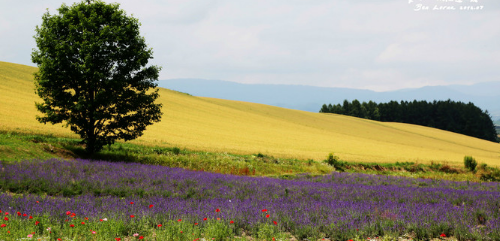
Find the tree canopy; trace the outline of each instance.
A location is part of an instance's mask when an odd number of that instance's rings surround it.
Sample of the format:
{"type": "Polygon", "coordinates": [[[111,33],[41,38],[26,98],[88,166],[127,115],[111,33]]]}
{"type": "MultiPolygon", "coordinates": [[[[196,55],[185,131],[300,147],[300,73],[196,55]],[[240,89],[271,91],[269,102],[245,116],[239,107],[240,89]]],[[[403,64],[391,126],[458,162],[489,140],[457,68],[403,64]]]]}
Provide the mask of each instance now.
{"type": "Polygon", "coordinates": [[[37,26],[35,38],[38,49],[32,51],[32,61],[38,65],[38,71],[35,75],[35,91],[43,101],[36,104],[36,108],[43,114],[36,119],[42,123],[63,123],[80,136],[86,145],[86,149],[90,154],[101,150],[104,145],[114,143],[117,139],[130,140],[140,137],[147,126],[161,119],[161,105],[154,102],[159,96],[156,82],[159,76],[160,66],[146,66],[152,57],[153,51],[147,47],[144,38],[140,36],[139,29],[140,24],[137,19],[127,15],[117,4],[107,4],[101,1],[82,1],[71,6],[63,5],[58,9],[59,14],[51,15],[48,11],[43,15],[41,26],[37,26]]]}
{"type": "Polygon", "coordinates": [[[450,100],[429,102],[425,101],[392,101],[385,103],[376,103],[371,101],[360,103],[357,99],[350,102],[346,100],[342,104],[328,105],[324,104],[320,110],[321,113],[333,113],[346,115],[380,121],[408,123],[432,127],[463,134],[491,141],[497,141],[497,135],[494,124],[488,111],[484,111],[477,107],[472,103],[455,102],[450,100]]]}

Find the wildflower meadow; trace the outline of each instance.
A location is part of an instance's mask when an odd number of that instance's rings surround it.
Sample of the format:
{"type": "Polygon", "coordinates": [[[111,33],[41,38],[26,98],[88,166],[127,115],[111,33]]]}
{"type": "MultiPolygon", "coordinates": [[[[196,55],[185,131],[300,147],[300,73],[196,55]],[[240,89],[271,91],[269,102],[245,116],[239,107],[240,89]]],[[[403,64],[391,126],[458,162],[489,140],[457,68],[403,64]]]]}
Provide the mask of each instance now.
{"type": "Polygon", "coordinates": [[[460,240],[500,240],[500,183],[459,182],[349,173],[334,173],[322,176],[300,175],[290,180],[264,177],[235,176],[132,163],[122,163],[86,160],[68,160],[50,159],[41,160],[1,163],[0,168],[0,211],[0,240],[18,240],[22,238],[42,240],[233,240],[247,236],[262,240],[286,240],[293,235],[296,239],[365,240],[370,237],[407,237],[418,240],[453,236],[460,240]]]}

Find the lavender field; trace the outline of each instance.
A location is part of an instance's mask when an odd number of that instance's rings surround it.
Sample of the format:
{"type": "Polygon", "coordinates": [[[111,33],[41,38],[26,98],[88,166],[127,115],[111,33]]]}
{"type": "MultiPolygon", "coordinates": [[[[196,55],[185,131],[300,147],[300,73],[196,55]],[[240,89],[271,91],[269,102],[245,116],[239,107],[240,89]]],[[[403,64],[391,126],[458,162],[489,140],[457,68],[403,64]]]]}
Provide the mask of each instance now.
{"type": "MultiPolygon", "coordinates": [[[[134,233],[148,233],[149,239],[166,240],[171,238],[162,238],[159,228],[184,223],[181,228],[192,230],[194,237],[187,237],[182,240],[195,240],[208,232],[209,223],[218,221],[225,233],[219,239],[230,239],[243,233],[264,239],[266,228],[273,236],[290,234],[299,239],[317,239],[344,240],[383,236],[401,237],[406,236],[419,240],[451,236],[461,240],[500,240],[500,183],[487,183],[459,182],[347,173],[334,173],[323,176],[300,175],[292,180],[258,177],[237,176],[191,171],[181,169],[129,163],[115,163],[85,160],[70,161],[52,159],[41,161],[26,161],[15,163],[1,163],[0,182],[0,210],[10,213],[10,220],[0,220],[7,226],[11,221],[21,225],[25,222],[35,222],[27,216],[38,217],[42,220],[37,225],[45,225],[43,229],[36,229],[33,235],[46,235],[48,225],[57,226],[61,233],[71,236],[66,230],[71,230],[68,211],[89,224],[99,233],[99,224],[104,219],[119,223],[118,233],[112,233],[117,237],[133,237],[134,233]]],[[[0,237],[6,237],[6,230],[3,226],[0,230],[0,237]]]]}

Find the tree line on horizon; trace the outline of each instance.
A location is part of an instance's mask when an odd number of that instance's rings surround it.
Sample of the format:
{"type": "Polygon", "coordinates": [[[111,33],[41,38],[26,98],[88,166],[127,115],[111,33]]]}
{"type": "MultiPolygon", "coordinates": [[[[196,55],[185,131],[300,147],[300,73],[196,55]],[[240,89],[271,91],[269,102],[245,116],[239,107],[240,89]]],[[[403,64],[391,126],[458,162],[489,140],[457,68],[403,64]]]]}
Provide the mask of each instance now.
{"type": "Polygon", "coordinates": [[[450,100],[429,102],[425,101],[392,101],[385,103],[377,103],[372,101],[366,102],[361,102],[356,99],[350,102],[346,100],[341,104],[323,104],[320,113],[333,113],[386,122],[397,122],[413,124],[431,127],[492,141],[499,142],[495,126],[487,110],[484,111],[472,103],[455,102],[450,100]]]}

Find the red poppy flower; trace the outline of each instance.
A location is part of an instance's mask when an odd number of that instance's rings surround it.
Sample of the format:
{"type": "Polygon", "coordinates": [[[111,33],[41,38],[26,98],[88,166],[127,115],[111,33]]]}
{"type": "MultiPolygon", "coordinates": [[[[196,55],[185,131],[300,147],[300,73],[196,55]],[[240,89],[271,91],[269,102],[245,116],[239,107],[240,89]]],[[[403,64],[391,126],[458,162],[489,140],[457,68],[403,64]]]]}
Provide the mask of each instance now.
{"type": "Polygon", "coordinates": [[[161,227],[162,227],[162,224],[159,224],[156,226],[161,227]]]}
{"type": "Polygon", "coordinates": [[[122,239],[120,238],[115,238],[115,240],[120,241],[122,239]]]}
{"type": "Polygon", "coordinates": [[[153,208],[153,206],[155,205],[151,204],[150,203],[149,208],[153,208]]]}
{"type": "Polygon", "coordinates": [[[6,217],[9,213],[7,212],[5,212],[6,217]]]}
{"type": "Polygon", "coordinates": [[[273,221],[273,222],[276,226],[278,224],[277,221],[273,221]]]}
{"type": "Polygon", "coordinates": [[[4,220],[7,221],[10,219],[8,217],[4,217],[4,220]]]}
{"type": "Polygon", "coordinates": [[[269,210],[265,209],[262,209],[262,212],[267,212],[269,210]]]}
{"type": "Polygon", "coordinates": [[[89,220],[89,218],[87,217],[83,218],[86,220],[89,220]]]}
{"type": "Polygon", "coordinates": [[[443,233],[439,236],[444,237],[445,237],[447,236],[443,233]]]}
{"type": "Polygon", "coordinates": [[[19,212],[16,213],[18,214],[16,215],[21,216],[21,213],[19,212]]]}
{"type": "Polygon", "coordinates": [[[217,208],[215,211],[218,212],[220,212],[220,209],[217,208]]]}
{"type": "Polygon", "coordinates": [[[134,204],[134,202],[130,202],[130,204],[134,204]]]}
{"type": "Polygon", "coordinates": [[[180,233],[183,233],[183,231],[180,231],[180,233]]]}
{"type": "Polygon", "coordinates": [[[37,225],[41,222],[37,221],[36,220],[35,225],[37,225]]]}
{"type": "Polygon", "coordinates": [[[103,220],[104,219],[100,219],[98,220],[102,222],[103,220]]]}
{"type": "Polygon", "coordinates": [[[143,239],[145,237],[141,236],[137,239],[143,239]]]}
{"type": "Polygon", "coordinates": [[[268,214],[267,213],[266,218],[269,218],[271,216],[268,214]]]}
{"type": "Polygon", "coordinates": [[[179,222],[180,222],[183,220],[181,219],[176,220],[179,222]]]}
{"type": "Polygon", "coordinates": [[[6,227],[8,225],[5,224],[1,224],[0,227],[6,227]]]}
{"type": "Polygon", "coordinates": [[[36,203],[39,203],[39,201],[36,201],[36,203]]]}
{"type": "Polygon", "coordinates": [[[75,213],[71,213],[71,217],[75,217],[77,215],[75,213]]]}
{"type": "Polygon", "coordinates": [[[29,216],[29,219],[33,219],[33,217],[31,216],[29,216]]]}
{"type": "Polygon", "coordinates": [[[82,225],[85,225],[85,222],[81,222],[82,225]]]}
{"type": "Polygon", "coordinates": [[[204,218],[203,221],[207,221],[207,218],[204,218]]]}
{"type": "Polygon", "coordinates": [[[27,215],[28,214],[23,214],[23,217],[26,217],[27,215]]]}
{"type": "Polygon", "coordinates": [[[74,224],[70,224],[70,227],[74,227],[74,224]]]}
{"type": "Polygon", "coordinates": [[[59,238],[56,240],[61,241],[63,240],[59,238]]]}
{"type": "Polygon", "coordinates": [[[194,225],[198,225],[198,223],[194,223],[194,225]]]}
{"type": "Polygon", "coordinates": [[[272,240],[275,241],[275,238],[273,236],[272,240]]]}
{"type": "Polygon", "coordinates": [[[230,224],[233,224],[235,222],[232,220],[231,219],[230,224]]]}
{"type": "Polygon", "coordinates": [[[134,215],[130,215],[131,219],[132,218],[136,217],[134,215]]]}
{"type": "Polygon", "coordinates": [[[72,212],[68,211],[67,210],[66,215],[70,215],[71,213],[72,212]]]}

